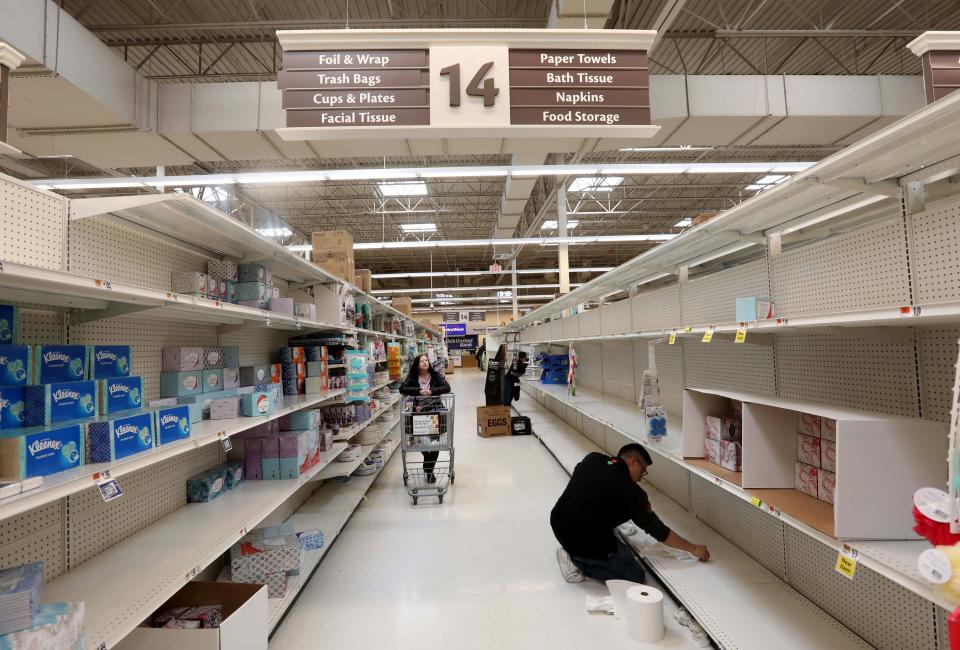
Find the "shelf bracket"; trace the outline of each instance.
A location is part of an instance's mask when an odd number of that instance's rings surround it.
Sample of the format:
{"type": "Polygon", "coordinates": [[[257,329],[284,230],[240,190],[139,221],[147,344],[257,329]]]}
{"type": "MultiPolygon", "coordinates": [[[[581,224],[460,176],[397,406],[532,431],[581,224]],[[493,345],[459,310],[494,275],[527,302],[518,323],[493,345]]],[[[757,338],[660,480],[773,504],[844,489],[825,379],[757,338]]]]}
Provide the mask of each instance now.
{"type": "Polygon", "coordinates": [[[815,177],[809,177],[804,181],[845,189],[857,191],[864,193],[895,198],[899,197],[899,187],[897,183],[893,181],[882,181],[870,183],[863,178],[840,178],[825,180],[815,177]]]}
{"type": "Polygon", "coordinates": [[[104,309],[84,310],[80,310],[72,311],[69,315],[71,325],[78,325],[97,321],[105,319],[127,316],[139,312],[157,307],[157,305],[129,304],[122,303],[113,303],[104,309]]]}

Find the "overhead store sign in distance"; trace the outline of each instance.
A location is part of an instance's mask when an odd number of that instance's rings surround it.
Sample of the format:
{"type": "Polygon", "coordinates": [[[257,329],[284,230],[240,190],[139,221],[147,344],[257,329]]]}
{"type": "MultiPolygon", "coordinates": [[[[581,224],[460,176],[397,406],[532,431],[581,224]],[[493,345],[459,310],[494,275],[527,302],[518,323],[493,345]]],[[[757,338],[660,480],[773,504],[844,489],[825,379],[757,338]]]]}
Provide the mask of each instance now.
{"type": "Polygon", "coordinates": [[[598,137],[651,137],[659,128],[650,124],[649,66],[646,50],[652,43],[656,32],[625,30],[301,30],[276,32],[283,49],[283,70],[277,75],[288,127],[277,132],[287,140],[380,137],[469,137],[598,137]]]}

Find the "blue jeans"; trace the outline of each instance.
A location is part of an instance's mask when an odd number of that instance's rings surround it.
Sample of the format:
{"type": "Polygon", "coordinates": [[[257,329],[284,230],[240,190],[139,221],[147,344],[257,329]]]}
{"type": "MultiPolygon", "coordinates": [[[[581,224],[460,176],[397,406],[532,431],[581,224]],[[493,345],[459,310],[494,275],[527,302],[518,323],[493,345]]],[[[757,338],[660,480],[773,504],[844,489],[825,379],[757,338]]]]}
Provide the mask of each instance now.
{"type": "Polygon", "coordinates": [[[619,540],[617,551],[610,553],[606,559],[599,559],[572,557],[573,562],[578,566],[586,577],[592,578],[603,581],[614,579],[621,579],[639,583],[643,583],[645,579],[645,571],[639,560],[632,549],[619,540]]]}

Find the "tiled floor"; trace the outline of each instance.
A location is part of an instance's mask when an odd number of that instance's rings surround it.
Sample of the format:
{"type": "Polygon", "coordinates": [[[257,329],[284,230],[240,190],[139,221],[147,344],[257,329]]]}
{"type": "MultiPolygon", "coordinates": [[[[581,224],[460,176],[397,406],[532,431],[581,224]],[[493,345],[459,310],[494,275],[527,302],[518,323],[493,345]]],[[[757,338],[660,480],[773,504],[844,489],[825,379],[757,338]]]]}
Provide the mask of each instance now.
{"type": "MultiPolygon", "coordinates": [[[[414,507],[403,486],[398,452],[345,529],[271,641],[271,650],[328,648],[333,649],[524,649],[537,650],[647,647],[628,639],[624,624],[608,616],[586,614],[584,594],[604,595],[607,589],[596,583],[568,584],[562,581],[554,556],[556,545],[549,524],[549,512],[569,477],[535,437],[480,439],[475,433],[475,407],[482,402],[482,374],[475,370],[460,370],[450,378],[456,397],[456,483],[442,505],[429,498],[414,507]]],[[[670,638],[661,647],[687,646],[680,639],[670,638]]]]}

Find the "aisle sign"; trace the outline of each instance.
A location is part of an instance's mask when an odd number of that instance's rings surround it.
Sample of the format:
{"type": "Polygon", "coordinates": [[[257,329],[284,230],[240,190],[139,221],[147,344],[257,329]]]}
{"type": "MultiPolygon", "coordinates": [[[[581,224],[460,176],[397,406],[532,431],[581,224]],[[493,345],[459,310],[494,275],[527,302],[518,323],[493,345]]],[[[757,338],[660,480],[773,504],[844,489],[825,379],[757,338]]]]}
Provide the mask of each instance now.
{"type": "Polygon", "coordinates": [[[466,334],[466,323],[441,323],[440,326],[445,332],[448,337],[453,336],[462,336],[466,334]]]}
{"type": "Polygon", "coordinates": [[[857,564],[858,552],[853,548],[846,544],[844,544],[839,552],[835,568],[838,573],[852,580],[854,578],[857,564]]]}
{"type": "Polygon", "coordinates": [[[647,127],[617,134],[632,137],[652,137],[658,130],[650,126],[649,62],[646,51],[655,39],[655,32],[632,30],[557,30],[500,30],[355,30],[333,33],[329,30],[277,31],[277,37],[284,50],[277,80],[289,133],[278,130],[284,138],[341,137],[332,134],[320,135],[314,129],[336,133],[345,129],[370,127],[414,131],[419,127],[457,127],[476,131],[471,137],[509,137],[512,127],[543,126],[604,128],[630,126],[647,127]]]}
{"type": "Polygon", "coordinates": [[[478,348],[478,337],[475,333],[471,335],[455,336],[447,337],[447,344],[448,350],[459,350],[472,351],[478,348]]]}
{"type": "Polygon", "coordinates": [[[457,322],[459,318],[459,313],[457,312],[445,311],[447,312],[442,312],[442,320],[446,322],[457,322]]]}
{"type": "Polygon", "coordinates": [[[485,321],[485,312],[481,311],[470,311],[468,314],[468,321],[485,321]]]}

